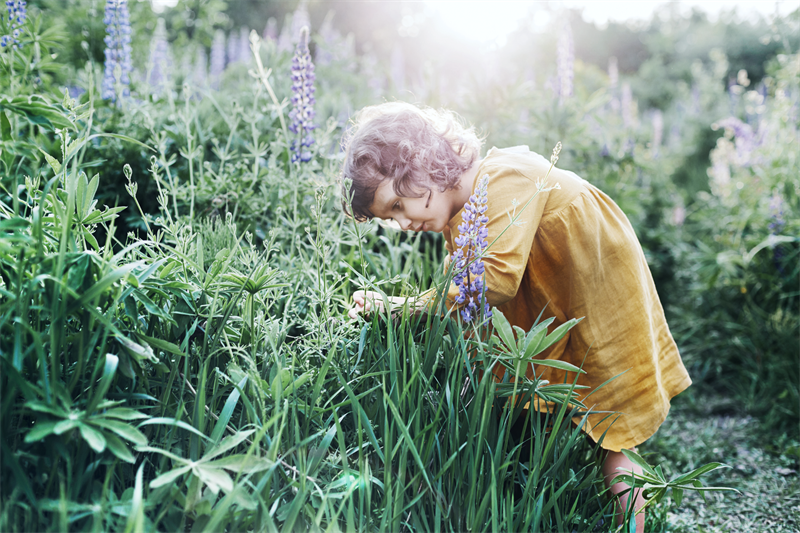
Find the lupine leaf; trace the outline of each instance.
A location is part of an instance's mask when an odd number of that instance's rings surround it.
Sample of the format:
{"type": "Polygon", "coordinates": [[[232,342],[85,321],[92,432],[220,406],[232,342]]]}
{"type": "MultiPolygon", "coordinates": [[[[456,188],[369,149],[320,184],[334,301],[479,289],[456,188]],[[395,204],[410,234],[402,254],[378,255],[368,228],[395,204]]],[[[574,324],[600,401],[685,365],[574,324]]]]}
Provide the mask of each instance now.
{"type": "Polygon", "coordinates": [[[89,445],[93,449],[98,453],[102,453],[106,447],[106,440],[101,433],[87,424],[79,424],[78,428],[83,438],[89,445]]]}
{"type": "Polygon", "coordinates": [[[150,482],[150,488],[155,489],[173,482],[179,477],[188,472],[193,468],[190,466],[181,466],[183,467],[176,468],[158,476],[150,482]]]}
{"type": "Polygon", "coordinates": [[[34,426],[26,435],[24,440],[26,443],[30,443],[38,441],[47,436],[54,433],[55,427],[58,421],[44,421],[38,420],[34,426]]]}

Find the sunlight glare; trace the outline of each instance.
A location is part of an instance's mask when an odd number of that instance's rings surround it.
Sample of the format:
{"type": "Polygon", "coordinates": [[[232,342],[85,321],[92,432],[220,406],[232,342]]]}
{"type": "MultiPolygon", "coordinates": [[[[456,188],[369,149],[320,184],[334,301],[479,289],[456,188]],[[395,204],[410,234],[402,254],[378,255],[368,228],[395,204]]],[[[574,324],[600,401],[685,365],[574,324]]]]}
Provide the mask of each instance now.
{"type": "Polygon", "coordinates": [[[536,10],[535,2],[500,0],[487,1],[483,0],[460,1],[440,0],[427,0],[426,4],[434,11],[438,12],[443,22],[453,31],[462,36],[493,47],[500,47],[504,45],[508,35],[517,29],[520,23],[527,19],[532,10],[536,10]]]}

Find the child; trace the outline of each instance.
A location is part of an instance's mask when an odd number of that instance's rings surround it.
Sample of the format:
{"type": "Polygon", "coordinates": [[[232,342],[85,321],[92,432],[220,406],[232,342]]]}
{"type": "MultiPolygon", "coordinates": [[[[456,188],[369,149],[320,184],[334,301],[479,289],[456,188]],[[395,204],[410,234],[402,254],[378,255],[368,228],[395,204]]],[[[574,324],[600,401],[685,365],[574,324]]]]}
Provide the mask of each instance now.
{"type": "MultiPolygon", "coordinates": [[[[490,256],[484,258],[487,302],[502,311],[510,323],[528,331],[543,308],[546,317],[556,316],[550,330],[573,318],[586,317],[544,355],[584,368],[578,382],[594,391],[587,403],[596,410],[623,413],[614,421],[600,414],[590,418],[586,433],[596,441],[606,432],[600,447],[609,450],[603,469],[607,486],[620,469],[641,471],[619,451],[635,447],[653,435],[667,415],[671,399],[691,384],[669,330],[641,247],[627,217],[607,195],[571,172],[553,169],[546,185],[550,187],[536,195],[518,219],[521,224],[510,228],[489,248],[490,256]],[[599,385],[623,372],[621,376],[595,392],[599,385]]],[[[393,219],[404,230],[442,232],[448,252],[453,252],[462,210],[480,176],[488,175],[488,240],[489,244],[509,225],[509,211],[521,209],[537,192],[536,182],[545,178],[551,162],[525,148],[492,149],[479,161],[480,142],[472,129],[463,128],[449,113],[396,102],[366,108],[359,113],[347,141],[342,183],[353,183],[343,194],[352,195],[351,214],[356,220],[393,219]]],[[[376,293],[356,291],[350,317],[384,305],[376,293]]],[[[563,383],[564,372],[548,368],[543,379],[563,383]]],[[[453,308],[459,290],[451,284],[447,303],[453,308]]],[[[637,531],[644,531],[644,513],[637,515],[637,531]]],[[[623,496],[617,518],[619,523],[628,498],[623,496]]],[[[614,494],[627,488],[619,483],[611,487],[614,494]]],[[[637,511],[644,501],[639,495],[633,505],[637,511]]],[[[405,299],[393,298],[392,304],[402,304],[405,299]]],[[[413,304],[424,308],[423,299],[413,304]]]]}

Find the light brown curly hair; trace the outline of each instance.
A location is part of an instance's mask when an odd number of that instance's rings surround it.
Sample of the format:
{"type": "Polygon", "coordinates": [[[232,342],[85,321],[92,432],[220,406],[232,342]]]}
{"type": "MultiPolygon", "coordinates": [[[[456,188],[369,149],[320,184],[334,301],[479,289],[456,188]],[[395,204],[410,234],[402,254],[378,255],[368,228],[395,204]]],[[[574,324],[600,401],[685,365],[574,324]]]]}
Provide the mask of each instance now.
{"type": "Polygon", "coordinates": [[[341,177],[342,203],[345,213],[360,222],[375,217],[370,211],[378,185],[385,180],[391,180],[395,193],[401,197],[418,198],[424,196],[434,184],[441,192],[459,187],[459,178],[478,158],[482,143],[472,127],[465,127],[453,112],[419,107],[403,102],[391,102],[364,108],[356,115],[350,128],[343,141],[345,156],[341,177]]]}

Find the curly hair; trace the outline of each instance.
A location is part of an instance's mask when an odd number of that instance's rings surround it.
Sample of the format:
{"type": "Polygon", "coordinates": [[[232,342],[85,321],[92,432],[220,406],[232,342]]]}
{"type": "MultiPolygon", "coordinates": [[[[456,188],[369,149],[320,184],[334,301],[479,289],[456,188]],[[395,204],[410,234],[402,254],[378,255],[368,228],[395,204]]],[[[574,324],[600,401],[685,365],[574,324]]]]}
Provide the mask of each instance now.
{"type": "Polygon", "coordinates": [[[477,161],[482,143],[472,127],[464,127],[453,112],[419,107],[403,102],[391,102],[363,108],[355,117],[352,125],[343,141],[345,155],[341,177],[342,203],[345,213],[360,222],[374,217],[369,208],[373,203],[377,187],[385,180],[391,180],[395,193],[401,197],[418,198],[430,191],[431,186],[436,186],[441,192],[459,187],[459,177],[477,161]]]}

